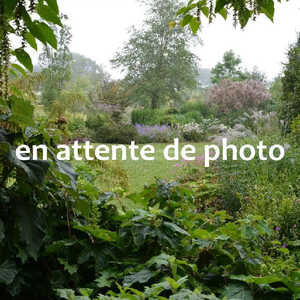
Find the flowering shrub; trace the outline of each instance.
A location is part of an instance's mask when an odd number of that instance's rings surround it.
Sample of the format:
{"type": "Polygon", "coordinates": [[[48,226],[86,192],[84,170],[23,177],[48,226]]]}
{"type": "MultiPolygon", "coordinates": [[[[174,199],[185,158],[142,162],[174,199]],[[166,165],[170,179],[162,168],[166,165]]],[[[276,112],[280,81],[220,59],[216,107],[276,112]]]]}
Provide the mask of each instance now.
{"type": "Polygon", "coordinates": [[[136,128],[138,135],[138,142],[141,143],[149,143],[153,142],[162,143],[172,142],[175,138],[180,138],[180,134],[173,128],[170,127],[166,125],[158,125],[150,126],[138,124],[136,124],[136,128]]]}
{"type": "Polygon", "coordinates": [[[217,85],[215,85],[209,89],[208,93],[207,98],[208,103],[215,105],[218,112],[221,113],[227,113],[260,107],[264,104],[270,99],[270,95],[263,83],[254,80],[242,81],[232,81],[227,79],[222,81],[217,85]]]}
{"type": "Polygon", "coordinates": [[[205,134],[205,133],[201,125],[197,123],[191,122],[193,123],[186,124],[179,127],[185,140],[188,141],[197,141],[204,140],[205,134]]]}

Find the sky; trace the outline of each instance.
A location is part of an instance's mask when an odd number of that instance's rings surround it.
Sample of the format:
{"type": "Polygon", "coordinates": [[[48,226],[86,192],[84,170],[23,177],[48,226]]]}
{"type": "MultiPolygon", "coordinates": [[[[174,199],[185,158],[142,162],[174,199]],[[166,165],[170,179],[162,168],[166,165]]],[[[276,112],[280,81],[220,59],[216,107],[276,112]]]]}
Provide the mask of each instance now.
{"type": "MultiPolygon", "coordinates": [[[[268,79],[275,77],[282,69],[282,63],[286,61],[287,47],[296,40],[296,33],[300,31],[300,0],[290,0],[276,5],[274,24],[264,16],[260,16],[255,22],[251,21],[243,30],[233,27],[231,20],[224,21],[220,16],[211,24],[204,22],[199,35],[203,43],[192,50],[200,59],[200,67],[205,68],[212,68],[221,60],[224,52],[231,49],[241,57],[244,67],[251,69],[256,66],[267,75],[268,79]]],[[[112,70],[109,60],[113,58],[115,51],[120,50],[129,37],[128,30],[131,26],[141,26],[144,16],[144,8],[135,0],[58,0],[61,12],[67,14],[69,18],[68,24],[72,27],[73,40],[70,47],[73,52],[77,52],[94,60],[112,74],[113,78],[121,78],[120,70],[112,70]]]]}

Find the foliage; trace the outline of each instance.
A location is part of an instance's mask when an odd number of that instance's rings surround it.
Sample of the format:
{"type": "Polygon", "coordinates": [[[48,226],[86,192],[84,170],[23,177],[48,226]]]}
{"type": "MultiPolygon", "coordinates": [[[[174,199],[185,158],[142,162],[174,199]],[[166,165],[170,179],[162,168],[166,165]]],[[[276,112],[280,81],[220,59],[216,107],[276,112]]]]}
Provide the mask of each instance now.
{"type": "Polygon", "coordinates": [[[300,114],[292,121],[291,126],[291,140],[297,144],[300,145],[300,114]]]}
{"type": "MultiPolygon", "coordinates": [[[[53,27],[53,31],[57,37],[58,42],[58,46],[56,50],[48,46],[45,46],[43,52],[40,54],[39,59],[40,67],[41,65],[44,78],[44,82],[42,86],[42,100],[45,105],[50,105],[53,101],[58,100],[60,93],[64,88],[66,83],[71,77],[71,69],[72,55],[69,49],[70,44],[72,36],[70,31],[71,29],[67,25],[63,25],[59,30],[55,27],[53,27]]],[[[63,21],[67,20],[67,16],[63,15],[60,17],[63,21]]]]}
{"type": "MultiPolygon", "coordinates": [[[[276,0],[263,1],[257,0],[225,0],[207,1],[191,0],[184,6],[179,10],[177,14],[182,16],[182,20],[180,22],[181,26],[189,25],[195,35],[199,29],[201,24],[201,20],[202,16],[208,18],[211,23],[218,13],[225,19],[227,19],[227,15],[233,13],[234,25],[235,26],[239,23],[242,28],[246,26],[251,18],[251,16],[254,21],[258,15],[263,14],[273,21],[274,14],[275,8],[274,8],[276,0]]],[[[281,2],[281,0],[277,0],[277,2],[281,2]]],[[[173,22],[171,26],[174,26],[173,22]]]]}
{"type": "Polygon", "coordinates": [[[235,112],[239,112],[251,109],[256,109],[264,105],[268,101],[270,97],[268,92],[265,86],[260,82],[252,80],[247,81],[237,82],[229,80],[223,80],[217,85],[215,85],[208,90],[208,96],[207,100],[209,104],[215,106],[219,114],[235,112]]]}
{"type": "MultiPolygon", "coordinates": [[[[225,161],[219,161],[218,166],[219,170],[218,175],[219,181],[222,186],[222,198],[226,209],[234,213],[240,209],[241,202],[245,201],[245,206],[249,202],[254,201],[258,208],[261,202],[261,205],[268,205],[269,209],[264,210],[260,209],[260,213],[267,218],[273,214],[274,221],[278,219],[276,216],[280,210],[278,206],[284,205],[284,199],[288,199],[292,202],[295,197],[299,197],[299,149],[290,147],[282,160],[277,162],[270,160],[262,161],[257,156],[251,161],[243,161],[240,159],[234,161],[231,156],[225,161]],[[254,198],[249,200],[251,192],[254,198]],[[273,204],[275,208],[271,208],[273,204]],[[255,188],[258,191],[255,193],[255,188]]],[[[273,137],[264,137],[264,145],[284,144],[284,141],[275,136],[273,137]]],[[[239,145],[251,144],[255,146],[258,144],[258,141],[248,140],[244,140],[234,144],[239,145]]]]}
{"type": "Polygon", "coordinates": [[[169,0],[165,1],[159,0],[153,0],[150,2],[145,2],[148,8],[147,15],[148,17],[144,23],[141,31],[133,28],[130,39],[123,48],[121,52],[117,53],[112,61],[115,67],[121,67],[126,73],[125,81],[132,90],[131,99],[155,110],[167,102],[178,101],[181,97],[180,92],[183,88],[196,87],[197,62],[196,58],[188,49],[191,37],[187,32],[178,27],[170,31],[169,23],[175,15],[178,8],[178,2],[169,0]]]}
{"type": "MultiPolygon", "coordinates": [[[[159,181],[140,194],[131,196],[144,207],[140,209],[127,210],[111,197],[103,198],[100,211],[110,213],[110,223],[102,223],[100,228],[79,224],[74,225],[75,230],[83,232],[82,238],[89,235],[93,237],[94,242],[87,251],[102,258],[91,284],[85,287],[91,290],[77,289],[80,293],[92,299],[120,299],[124,298],[135,299],[180,299],[194,295],[198,299],[219,299],[237,293],[246,294],[248,299],[288,298],[298,293],[297,281],[299,276],[294,263],[294,254],[287,249],[282,250],[282,245],[276,234],[261,217],[249,216],[243,219],[233,220],[223,211],[208,213],[198,213],[196,204],[190,190],[173,183],[159,181]]],[[[77,291],[66,286],[56,292],[64,299],[73,299],[77,291]]],[[[79,265],[78,272],[83,267],[79,265]]]]}
{"type": "Polygon", "coordinates": [[[295,44],[291,46],[288,52],[288,62],[285,66],[284,70],[284,74],[282,78],[282,95],[281,99],[282,103],[281,110],[281,114],[280,118],[285,121],[285,130],[288,131],[290,130],[289,125],[290,127],[291,122],[300,112],[300,82],[299,78],[300,74],[300,63],[299,59],[300,51],[300,33],[295,44]]]}
{"type": "Polygon", "coordinates": [[[134,126],[135,124],[150,125],[155,125],[159,124],[163,114],[163,111],[161,110],[155,109],[157,110],[149,109],[136,109],[131,112],[131,122],[134,126]]]}
{"type": "Polygon", "coordinates": [[[252,72],[246,70],[242,70],[241,65],[241,58],[234,53],[233,50],[231,50],[224,53],[222,62],[217,63],[217,65],[212,69],[211,74],[213,75],[211,78],[212,83],[219,83],[221,80],[228,79],[235,81],[252,80],[258,81],[265,82],[265,75],[256,68],[254,68],[252,72]]]}
{"type": "Polygon", "coordinates": [[[225,79],[229,79],[233,80],[242,78],[241,77],[242,73],[241,66],[240,68],[241,61],[240,57],[236,56],[232,49],[229,51],[225,52],[223,56],[223,61],[218,63],[212,70],[211,73],[214,75],[211,77],[212,83],[218,83],[222,80],[225,79]]]}
{"type": "Polygon", "coordinates": [[[137,131],[135,127],[131,125],[125,124],[119,124],[115,122],[108,114],[98,114],[96,115],[89,115],[86,122],[86,125],[89,130],[89,134],[92,139],[96,142],[106,143],[129,144],[133,141],[137,139],[137,131]]]}

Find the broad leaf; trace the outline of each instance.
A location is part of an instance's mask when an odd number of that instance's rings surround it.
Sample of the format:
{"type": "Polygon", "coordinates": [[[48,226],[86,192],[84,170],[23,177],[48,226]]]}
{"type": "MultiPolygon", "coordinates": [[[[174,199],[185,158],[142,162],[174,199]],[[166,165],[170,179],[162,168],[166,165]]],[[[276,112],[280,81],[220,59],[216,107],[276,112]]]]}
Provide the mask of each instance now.
{"type": "Polygon", "coordinates": [[[26,41],[27,41],[30,46],[34,49],[37,50],[37,45],[36,41],[34,37],[30,32],[26,32],[24,36],[26,41]]]}
{"type": "Polygon", "coordinates": [[[49,22],[57,25],[62,26],[61,19],[60,21],[59,15],[57,11],[53,10],[51,6],[43,5],[41,2],[37,7],[37,11],[41,18],[49,22]]]}
{"type": "Polygon", "coordinates": [[[95,238],[100,239],[111,242],[117,241],[118,237],[117,233],[103,229],[100,228],[96,226],[89,225],[85,226],[79,225],[74,225],[74,228],[81,231],[85,232],[91,235],[95,238]]]}
{"type": "Polygon", "coordinates": [[[15,263],[7,260],[1,264],[0,267],[0,283],[7,285],[11,284],[15,278],[18,272],[16,267],[15,263]]]}
{"type": "Polygon", "coordinates": [[[125,276],[123,282],[124,286],[130,286],[135,283],[145,283],[149,281],[150,279],[156,275],[156,272],[153,272],[148,269],[143,269],[143,270],[139,272],[132,275],[125,276]]]}
{"type": "Polygon", "coordinates": [[[20,48],[17,48],[13,53],[21,64],[31,72],[33,71],[33,66],[32,61],[30,56],[24,49],[20,48]]]}
{"type": "Polygon", "coordinates": [[[231,284],[227,286],[222,294],[222,297],[225,297],[225,299],[236,300],[253,300],[253,298],[251,292],[245,287],[241,285],[233,284],[231,284]]]}

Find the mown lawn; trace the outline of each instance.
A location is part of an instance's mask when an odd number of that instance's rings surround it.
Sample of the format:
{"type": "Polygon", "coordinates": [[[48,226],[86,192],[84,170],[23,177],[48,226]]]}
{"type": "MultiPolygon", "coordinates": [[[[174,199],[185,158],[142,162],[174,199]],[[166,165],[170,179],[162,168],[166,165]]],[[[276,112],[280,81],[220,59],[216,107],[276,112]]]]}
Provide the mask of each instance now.
{"type": "MultiPolygon", "coordinates": [[[[155,177],[171,180],[176,178],[176,172],[178,175],[178,167],[176,167],[177,161],[167,161],[163,155],[163,151],[167,144],[153,144],[155,148],[155,161],[147,161],[141,160],[137,161],[133,161],[129,159],[125,161],[121,161],[121,164],[128,173],[129,183],[129,192],[136,192],[141,191],[144,185],[153,183],[155,181],[155,177]]],[[[188,143],[196,146],[196,156],[203,154],[204,144],[206,143],[188,143]]],[[[186,144],[180,144],[180,149],[186,144]]]]}

